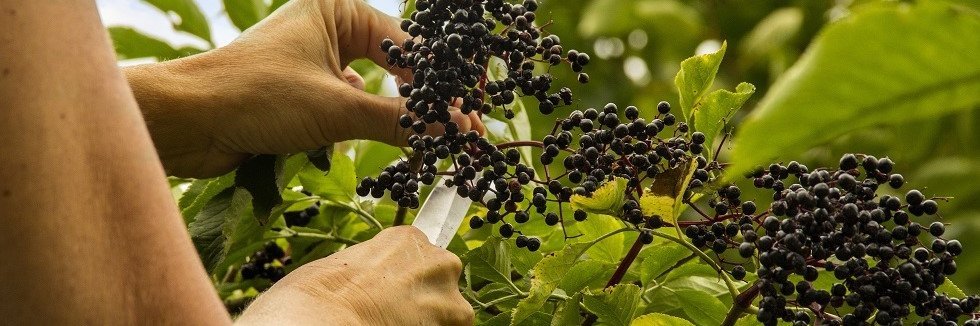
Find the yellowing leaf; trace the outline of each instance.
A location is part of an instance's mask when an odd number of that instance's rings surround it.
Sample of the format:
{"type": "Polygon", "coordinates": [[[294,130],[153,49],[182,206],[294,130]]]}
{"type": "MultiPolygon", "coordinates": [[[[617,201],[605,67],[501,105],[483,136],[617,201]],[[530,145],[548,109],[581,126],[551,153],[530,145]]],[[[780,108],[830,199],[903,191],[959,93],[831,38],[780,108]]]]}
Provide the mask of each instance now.
{"type": "Polygon", "coordinates": [[[591,213],[613,215],[617,215],[621,209],[623,204],[628,181],[624,178],[617,177],[612,181],[606,183],[593,192],[592,196],[588,197],[580,195],[573,195],[570,200],[572,207],[578,209],[591,213]]]}
{"type": "Polygon", "coordinates": [[[673,209],[675,198],[668,196],[662,196],[647,192],[641,198],[639,203],[645,216],[652,216],[659,215],[665,222],[673,223],[674,209],[673,209]]]}
{"type": "Polygon", "coordinates": [[[665,222],[674,223],[676,219],[677,208],[697,166],[693,159],[689,161],[669,170],[663,172],[657,175],[650,187],[643,195],[640,199],[639,203],[645,216],[659,215],[665,222]]]}

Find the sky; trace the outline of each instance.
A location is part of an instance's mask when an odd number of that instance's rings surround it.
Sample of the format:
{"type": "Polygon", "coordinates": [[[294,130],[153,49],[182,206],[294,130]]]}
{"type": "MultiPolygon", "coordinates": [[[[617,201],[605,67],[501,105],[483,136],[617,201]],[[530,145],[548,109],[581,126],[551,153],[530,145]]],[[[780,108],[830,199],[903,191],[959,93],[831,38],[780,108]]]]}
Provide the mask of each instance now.
{"type": "MultiPolygon", "coordinates": [[[[96,0],[103,23],[107,26],[130,26],[144,33],[166,41],[176,46],[192,45],[199,47],[207,47],[205,42],[193,36],[174,30],[170,22],[165,14],[142,1],[134,0],[96,0]]],[[[223,10],[222,0],[195,0],[211,24],[212,38],[218,47],[228,44],[238,36],[239,32],[233,25],[223,10]]],[[[398,15],[400,0],[367,0],[371,5],[391,15],[398,15]]]]}

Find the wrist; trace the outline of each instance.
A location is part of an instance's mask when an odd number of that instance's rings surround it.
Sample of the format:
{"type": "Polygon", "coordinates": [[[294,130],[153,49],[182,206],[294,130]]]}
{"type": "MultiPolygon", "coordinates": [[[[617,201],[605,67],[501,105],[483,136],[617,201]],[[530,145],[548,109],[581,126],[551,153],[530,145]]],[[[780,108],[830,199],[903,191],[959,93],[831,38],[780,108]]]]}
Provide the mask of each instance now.
{"type": "Polygon", "coordinates": [[[144,119],[161,162],[169,175],[194,176],[208,176],[208,171],[199,171],[196,163],[201,161],[200,154],[208,152],[213,140],[212,133],[216,127],[215,122],[221,120],[213,116],[217,92],[206,68],[212,60],[209,52],[190,57],[171,61],[127,67],[123,70],[144,119]]]}
{"type": "Polygon", "coordinates": [[[290,274],[256,299],[238,319],[237,324],[324,324],[369,325],[379,324],[380,319],[371,315],[381,312],[370,300],[369,295],[359,288],[347,275],[345,271],[329,266],[318,266],[314,269],[304,266],[290,274]]]}

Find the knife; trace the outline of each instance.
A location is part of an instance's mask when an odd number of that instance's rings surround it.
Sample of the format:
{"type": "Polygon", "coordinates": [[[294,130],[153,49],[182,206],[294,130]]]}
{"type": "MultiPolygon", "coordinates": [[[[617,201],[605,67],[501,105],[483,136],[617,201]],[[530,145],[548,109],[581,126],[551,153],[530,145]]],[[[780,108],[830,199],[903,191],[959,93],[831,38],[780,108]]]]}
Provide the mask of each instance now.
{"type": "Polygon", "coordinates": [[[420,209],[412,225],[422,231],[432,244],[445,249],[456,233],[473,200],[456,195],[456,186],[448,187],[440,183],[432,191],[420,209]]]}

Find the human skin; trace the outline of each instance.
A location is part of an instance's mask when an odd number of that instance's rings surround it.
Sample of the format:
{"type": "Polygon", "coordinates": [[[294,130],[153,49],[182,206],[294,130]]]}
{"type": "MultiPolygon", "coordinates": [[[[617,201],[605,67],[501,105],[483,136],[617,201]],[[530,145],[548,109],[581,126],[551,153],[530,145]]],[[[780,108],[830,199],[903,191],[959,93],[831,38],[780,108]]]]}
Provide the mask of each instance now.
{"type": "MultiPolygon", "coordinates": [[[[383,67],[388,66],[379,45],[385,37],[399,42],[410,37],[398,28],[396,20],[373,9],[362,1],[340,0],[302,0],[289,2],[268,18],[244,32],[240,38],[227,46],[204,54],[158,64],[133,67],[125,70],[147,122],[164,166],[169,174],[194,177],[209,177],[224,174],[255,153],[293,153],[348,139],[367,139],[402,145],[407,137],[407,131],[397,126],[398,117],[406,112],[403,98],[391,98],[368,94],[351,85],[350,80],[359,78],[353,71],[344,69],[352,60],[366,57],[383,67]]],[[[465,116],[456,109],[451,115],[462,131],[475,129],[482,133],[483,125],[475,112],[465,116]]],[[[393,73],[406,80],[412,76],[407,69],[393,69],[393,73]]],[[[443,131],[434,125],[429,132],[436,135],[443,131]]]]}
{"type": "MultiPolygon", "coordinates": [[[[287,153],[318,147],[334,141],[365,138],[399,143],[404,132],[377,122],[398,117],[398,100],[371,96],[357,90],[358,78],[342,69],[350,60],[369,53],[368,39],[357,37],[376,33],[383,19],[354,0],[295,0],[230,46],[185,60],[128,69],[125,74],[118,68],[93,0],[61,0],[53,1],[0,1],[0,148],[0,253],[7,261],[0,265],[0,316],[8,324],[152,324],[215,325],[232,323],[195,252],[168,188],[165,175],[204,176],[223,174],[253,153],[287,153]],[[372,120],[370,127],[354,126],[372,120]]],[[[242,323],[463,324],[472,322],[472,310],[456,289],[461,263],[454,255],[428,244],[417,229],[402,227],[385,230],[374,239],[301,267],[273,286],[243,313],[242,323]]],[[[460,114],[457,119],[464,128],[483,128],[460,114]]]]}

